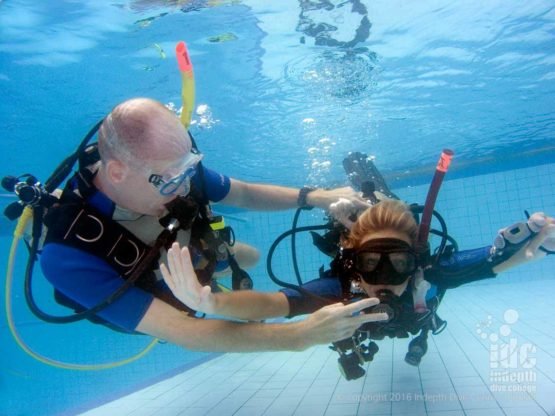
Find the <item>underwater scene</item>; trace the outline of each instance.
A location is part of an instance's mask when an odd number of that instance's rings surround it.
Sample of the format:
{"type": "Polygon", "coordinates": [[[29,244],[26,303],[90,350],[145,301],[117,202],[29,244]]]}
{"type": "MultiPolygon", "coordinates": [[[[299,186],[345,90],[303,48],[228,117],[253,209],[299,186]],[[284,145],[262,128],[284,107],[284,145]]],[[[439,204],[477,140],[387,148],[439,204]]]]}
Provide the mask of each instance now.
{"type": "Polygon", "coordinates": [[[546,0],[515,1],[287,0],[276,2],[257,0],[55,0],[47,2],[0,0],[0,120],[1,126],[0,267],[4,272],[0,318],[0,415],[184,415],[328,415],[555,416],[555,324],[552,311],[555,278],[555,4],[546,0]],[[383,206],[404,220],[375,230],[370,218],[383,206]],[[169,249],[174,239],[189,250],[169,249]]]}

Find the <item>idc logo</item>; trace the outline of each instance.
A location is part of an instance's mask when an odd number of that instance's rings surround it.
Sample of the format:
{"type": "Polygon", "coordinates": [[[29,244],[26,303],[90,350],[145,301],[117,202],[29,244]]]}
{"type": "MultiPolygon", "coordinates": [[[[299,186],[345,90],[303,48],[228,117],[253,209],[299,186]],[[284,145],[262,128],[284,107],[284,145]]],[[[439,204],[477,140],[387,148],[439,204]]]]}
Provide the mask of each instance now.
{"type": "Polygon", "coordinates": [[[527,342],[520,342],[511,327],[519,321],[519,313],[513,309],[507,309],[503,316],[503,322],[496,331],[489,331],[493,323],[493,318],[490,314],[485,322],[477,324],[477,332],[483,340],[489,341],[490,386],[491,391],[506,392],[522,392],[531,393],[536,391],[536,385],[537,375],[535,370],[537,349],[534,344],[527,342]]]}

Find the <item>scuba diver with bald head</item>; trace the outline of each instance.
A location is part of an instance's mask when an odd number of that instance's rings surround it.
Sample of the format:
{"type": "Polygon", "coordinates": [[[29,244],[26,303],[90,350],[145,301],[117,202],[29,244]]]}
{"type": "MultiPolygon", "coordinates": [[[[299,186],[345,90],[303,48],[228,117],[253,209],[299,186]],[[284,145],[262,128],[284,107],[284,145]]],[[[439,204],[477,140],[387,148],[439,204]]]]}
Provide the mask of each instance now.
{"type": "MultiPolygon", "coordinates": [[[[157,101],[145,98],[134,98],[117,105],[87,136],[75,154],[65,160],[62,171],[79,159],[79,167],[60,194],[54,191],[59,178],[47,180],[44,185],[31,178],[11,178],[14,192],[21,198],[11,209],[14,218],[22,214],[19,208],[32,209],[34,219],[29,271],[38,256],[44,275],[54,287],[58,303],[76,310],[74,315],[52,316],[40,311],[29,296],[28,302],[37,316],[49,322],[65,323],[85,318],[125,332],[149,334],[192,350],[225,351],[301,350],[318,343],[327,343],[350,335],[363,323],[385,318],[384,314],[363,314],[354,318],[353,314],[374,304],[374,300],[323,308],[302,321],[283,324],[272,324],[214,319],[197,319],[196,312],[211,312],[196,308],[196,304],[175,297],[163,282],[158,263],[172,265],[173,255],[166,261],[166,249],[173,244],[186,246],[189,264],[178,269],[199,285],[210,286],[219,247],[227,248],[221,241],[220,230],[210,210],[210,201],[248,209],[269,210],[286,209],[309,204],[327,209],[330,204],[343,196],[359,207],[367,204],[351,187],[329,190],[288,188],[274,185],[247,183],[215,172],[202,164],[203,154],[196,148],[189,133],[173,112],[157,101]],[[98,144],[86,145],[98,128],[98,144]],[[44,236],[41,231],[42,222],[48,228],[44,236]],[[199,255],[207,264],[199,265],[199,255]]],[[[247,289],[222,293],[210,293],[220,307],[220,315],[251,321],[283,315],[264,295],[247,289]]],[[[240,265],[229,263],[235,269],[240,265]]]]}
{"type": "MultiPolygon", "coordinates": [[[[18,219],[9,262],[6,294],[9,299],[17,241],[24,236],[30,250],[25,275],[25,297],[30,310],[39,318],[49,323],[68,323],[86,319],[126,333],[148,334],[193,350],[226,351],[302,350],[312,345],[340,339],[351,334],[363,323],[386,318],[383,313],[353,315],[374,304],[376,300],[366,300],[350,305],[339,304],[323,308],[302,321],[285,324],[271,324],[214,319],[197,319],[197,313],[211,313],[196,307],[201,305],[194,289],[185,296],[173,296],[178,288],[170,283],[169,289],[162,276],[166,261],[170,268],[177,265],[179,277],[189,279],[193,289],[207,287],[220,315],[241,320],[253,321],[284,315],[283,305],[267,301],[267,294],[251,291],[252,280],[242,268],[257,261],[258,252],[254,248],[236,243],[233,231],[224,224],[223,217],[214,215],[210,203],[219,203],[253,210],[282,210],[310,205],[326,209],[339,198],[346,198],[358,207],[367,207],[367,203],[351,186],[329,190],[303,187],[298,189],[266,184],[247,183],[216,172],[202,165],[203,155],[197,147],[189,130],[195,99],[194,72],[186,44],[179,41],[175,51],[182,82],[182,108],[180,117],[159,102],[148,98],[133,98],[119,104],[89,131],[75,151],[67,156],[44,183],[32,175],[7,176],[2,179],[3,187],[17,196],[18,200],[6,208],[5,215],[12,220],[18,219]],[[45,312],[36,304],[32,289],[33,267],[38,258],[45,276],[55,288],[55,301],[75,311],[71,315],[57,316],[45,312]],[[212,279],[228,268],[232,273],[232,291],[212,293],[212,288],[222,290],[212,279]],[[166,255],[168,248],[182,245],[188,264],[173,262],[177,253],[166,255]],[[29,220],[33,220],[31,230],[25,232],[29,220]],[[89,143],[97,135],[98,143],[89,143]],[[57,189],[66,180],[64,190],[57,189]],[[77,171],[70,174],[77,163],[77,171]]],[[[14,328],[10,305],[7,301],[9,328],[14,328]]],[[[14,337],[20,343],[20,337],[12,330],[14,337]]]]}

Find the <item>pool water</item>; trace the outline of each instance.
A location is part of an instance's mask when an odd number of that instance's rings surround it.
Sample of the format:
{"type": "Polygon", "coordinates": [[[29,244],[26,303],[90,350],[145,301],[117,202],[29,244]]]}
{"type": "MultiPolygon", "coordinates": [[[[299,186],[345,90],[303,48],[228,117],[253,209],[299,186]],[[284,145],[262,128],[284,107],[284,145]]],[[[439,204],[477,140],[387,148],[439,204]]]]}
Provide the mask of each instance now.
{"type": "MultiPolygon", "coordinates": [[[[498,229],[524,218],[524,210],[555,214],[555,108],[552,103],[555,84],[555,9],[550,1],[468,1],[460,4],[435,1],[233,1],[52,1],[0,0],[0,103],[2,176],[32,173],[43,180],[113,106],[130,97],[147,96],[179,109],[181,83],[173,52],[178,40],[187,41],[194,67],[197,95],[191,130],[205,156],[204,164],[231,177],[256,182],[331,187],[349,184],[341,163],[351,150],[371,155],[394,192],[408,202],[423,202],[440,150],[451,147],[456,154],[437,203],[461,249],[490,244],[498,229]]],[[[67,370],[54,363],[37,361],[17,345],[8,328],[5,307],[1,311],[0,415],[54,415],[90,412],[101,414],[327,414],[505,414],[555,414],[555,343],[549,294],[553,292],[554,256],[450,293],[444,305],[450,332],[434,337],[429,356],[417,370],[402,363],[407,341],[384,342],[362,381],[346,382],[337,371],[336,354],[322,346],[301,353],[219,354],[189,352],[168,344],[156,345],[147,355],[127,365],[98,371],[67,370]],[[526,368],[535,379],[516,384],[535,388],[519,401],[509,401],[501,392],[492,392],[491,354],[497,346],[490,334],[502,335],[503,320],[516,312],[520,320],[512,322],[512,338],[535,364],[526,368]],[[473,400],[487,393],[496,400],[473,400]]],[[[90,323],[55,325],[42,322],[27,309],[23,291],[26,250],[20,243],[14,274],[11,315],[24,342],[40,355],[63,363],[96,364],[117,362],[139,354],[151,341],[147,337],[124,335],[90,323]]],[[[216,206],[241,239],[259,248],[264,258],[272,241],[291,226],[293,212],[256,213],[216,206]]],[[[312,279],[329,260],[316,253],[307,236],[299,236],[298,246],[302,279],[312,279]]],[[[41,307],[55,314],[68,313],[53,301],[51,288],[37,269],[33,288],[41,307]]],[[[14,224],[2,216],[0,222],[1,269],[6,269],[14,224]]],[[[287,242],[273,260],[278,277],[294,282],[287,242]]],[[[278,290],[262,262],[250,272],[257,290],[278,290]]],[[[302,224],[322,224],[325,213],[314,210],[301,215],[302,224]]],[[[2,210],[15,199],[3,190],[0,199],[2,210]]]]}

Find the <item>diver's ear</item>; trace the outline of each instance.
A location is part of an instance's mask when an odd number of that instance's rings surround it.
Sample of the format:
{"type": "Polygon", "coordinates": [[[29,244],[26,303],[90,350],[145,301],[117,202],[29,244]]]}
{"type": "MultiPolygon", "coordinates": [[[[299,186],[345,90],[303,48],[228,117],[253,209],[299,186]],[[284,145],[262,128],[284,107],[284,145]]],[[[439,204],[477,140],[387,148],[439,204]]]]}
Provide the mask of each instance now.
{"type": "Polygon", "coordinates": [[[121,161],[115,160],[111,160],[106,163],[106,169],[108,177],[113,183],[117,184],[123,182],[126,178],[129,172],[129,167],[121,161]]]}

